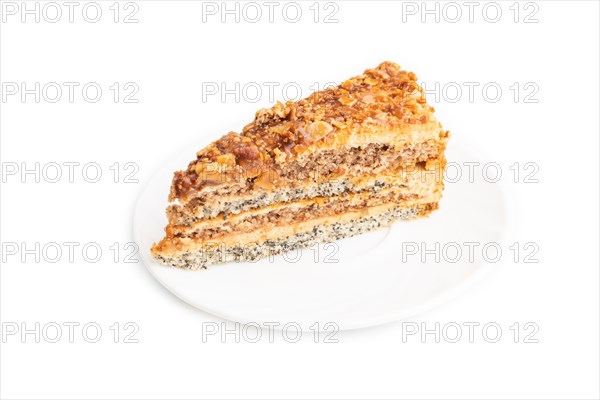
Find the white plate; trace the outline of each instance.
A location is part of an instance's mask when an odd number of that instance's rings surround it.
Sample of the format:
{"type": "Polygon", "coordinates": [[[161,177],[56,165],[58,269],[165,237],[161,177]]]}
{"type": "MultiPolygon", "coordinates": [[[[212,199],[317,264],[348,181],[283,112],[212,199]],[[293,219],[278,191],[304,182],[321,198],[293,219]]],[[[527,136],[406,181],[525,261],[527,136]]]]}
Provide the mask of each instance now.
{"type": "MultiPolygon", "coordinates": [[[[143,260],[151,274],[172,293],[189,304],[224,319],[245,323],[253,322],[262,325],[266,322],[297,323],[305,330],[317,323],[321,330],[327,322],[333,322],[341,329],[351,329],[376,325],[413,316],[447,301],[472,284],[495,264],[486,263],[480,252],[485,243],[502,243],[510,217],[507,201],[501,186],[478,179],[470,184],[465,173],[457,183],[447,183],[440,208],[429,217],[413,221],[395,223],[392,227],[310,249],[249,263],[234,263],[212,266],[206,270],[190,271],[164,266],[154,260],[148,251],[151,245],[162,238],[166,222],[165,207],[173,171],[183,169],[194,156],[194,150],[186,149],[156,174],[143,191],[135,208],[133,232],[143,260]],[[463,253],[458,262],[436,261],[434,255],[426,255],[425,263],[421,258],[426,249],[433,249],[438,241],[442,256],[445,248],[446,258],[456,258],[457,245],[463,253]],[[478,242],[474,260],[470,260],[465,242],[478,242]],[[418,253],[410,256],[417,246],[418,253]]],[[[469,154],[449,148],[447,158],[461,165],[463,161],[475,161],[469,154]]]]}

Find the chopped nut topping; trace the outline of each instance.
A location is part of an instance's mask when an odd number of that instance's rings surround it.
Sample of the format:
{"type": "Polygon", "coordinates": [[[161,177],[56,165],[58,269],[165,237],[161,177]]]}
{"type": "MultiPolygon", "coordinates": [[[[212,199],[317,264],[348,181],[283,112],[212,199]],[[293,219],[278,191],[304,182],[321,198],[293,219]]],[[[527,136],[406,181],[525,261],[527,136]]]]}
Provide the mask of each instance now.
{"type": "Polygon", "coordinates": [[[351,106],[357,102],[357,99],[355,98],[347,97],[343,97],[339,99],[340,103],[341,103],[344,105],[351,106]]]}
{"type": "Polygon", "coordinates": [[[370,104],[375,103],[375,99],[372,95],[368,94],[362,98],[362,102],[368,104],[370,104]]]}
{"type": "Polygon", "coordinates": [[[257,112],[254,120],[243,128],[242,133],[231,132],[197,153],[197,160],[191,163],[186,171],[176,174],[173,183],[171,200],[193,189],[199,190],[201,187],[192,187],[198,179],[201,185],[205,183],[198,177],[205,167],[197,167],[197,164],[205,164],[213,162],[227,166],[227,171],[234,171],[236,165],[244,167],[249,165],[258,166],[262,165],[267,169],[271,165],[290,159],[320,143],[331,143],[339,129],[359,132],[361,127],[373,124],[385,124],[389,129],[406,124],[424,124],[433,120],[433,108],[427,105],[414,73],[401,70],[397,64],[390,62],[383,62],[376,68],[366,70],[363,74],[344,81],[338,86],[314,93],[308,97],[297,102],[277,103],[269,109],[262,109],[257,112]]]}
{"type": "Polygon", "coordinates": [[[234,155],[230,153],[220,155],[216,157],[217,163],[227,165],[225,166],[231,167],[235,166],[235,162],[236,160],[234,155]]]}
{"type": "Polygon", "coordinates": [[[333,130],[333,127],[329,124],[325,122],[321,121],[316,121],[309,126],[308,131],[313,141],[319,140],[324,137],[333,130]]]}

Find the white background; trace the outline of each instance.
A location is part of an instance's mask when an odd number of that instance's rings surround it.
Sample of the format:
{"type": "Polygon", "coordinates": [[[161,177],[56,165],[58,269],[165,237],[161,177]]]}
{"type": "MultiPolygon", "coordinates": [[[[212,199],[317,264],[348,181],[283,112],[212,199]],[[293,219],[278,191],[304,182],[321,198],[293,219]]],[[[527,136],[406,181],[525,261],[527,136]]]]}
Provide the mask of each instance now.
{"type": "Polygon", "coordinates": [[[537,1],[536,24],[522,21],[533,10],[522,3],[516,24],[513,2],[498,2],[503,14],[496,24],[485,20],[480,3],[469,23],[468,8],[459,2],[463,15],[457,23],[404,14],[402,2],[337,2],[337,23],[323,23],[324,9],[316,24],[310,3],[300,3],[304,14],[298,23],[287,22],[276,7],[273,22],[235,22],[232,15],[222,24],[218,14],[204,21],[201,1],[138,1],[137,23],[123,23],[123,8],[116,24],[110,2],[99,2],[104,13],[97,24],[84,21],[80,3],[70,24],[65,6],[59,23],[34,22],[34,16],[2,15],[0,81],[33,83],[97,82],[104,90],[98,103],[87,103],[76,88],[74,103],[69,103],[66,91],[57,103],[15,95],[1,101],[1,158],[3,163],[96,162],[104,169],[100,183],[87,183],[77,174],[74,182],[35,183],[30,175],[23,184],[19,175],[7,177],[1,192],[1,234],[3,243],[96,242],[104,249],[102,260],[93,264],[80,258],[52,263],[10,256],[1,266],[1,319],[3,323],[98,323],[104,331],[99,343],[87,343],[77,330],[73,344],[64,337],[57,343],[16,335],[3,337],[1,348],[0,396],[6,398],[381,397],[446,398],[599,398],[598,134],[599,9],[598,2],[537,1]],[[536,162],[539,182],[508,184],[517,223],[511,241],[538,243],[538,264],[504,263],[475,288],[449,303],[410,322],[436,323],[497,322],[503,329],[503,338],[490,344],[479,333],[471,344],[464,338],[456,344],[417,336],[402,341],[402,322],[337,334],[338,343],[317,343],[306,333],[298,343],[289,343],[276,335],[274,342],[236,343],[232,335],[223,344],[217,336],[202,342],[202,322],[220,321],[181,302],[156,283],[141,264],[114,262],[109,245],[131,242],[131,211],[143,185],[165,160],[189,144],[191,160],[197,143],[205,143],[252,120],[255,109],[271,105],[266,93],[258,103],[215,96],[202,100],[202,83],[297,82],[307,93],[313,83],[338,82],[388,59],[416,72],[422,82],[498,84],[504,91],[498,102],[487,101],[477,89],[472,103],[465,92],[459,101],[432,101],[440,121],[453,133],[451,145],[464,147],[502,165],[505,174],[512,163],[536,162]],[[510,325],[532,322],[539,326],[538,343],[514,343],[510,325]],[[111,164],[137,163],[139,183],[113,183],[111,164]],[[112,83],[137,83],[136,103],[113,102],[112,83]],[[537,103],[524,103],[525,91],[515,100],[510,85],[535,82],[537,103]],[[122,343],[125,322],[137,323],[136,343],[122,343]],[[121,323],[120,343],[114,343],[110,325],[121,323]]]}

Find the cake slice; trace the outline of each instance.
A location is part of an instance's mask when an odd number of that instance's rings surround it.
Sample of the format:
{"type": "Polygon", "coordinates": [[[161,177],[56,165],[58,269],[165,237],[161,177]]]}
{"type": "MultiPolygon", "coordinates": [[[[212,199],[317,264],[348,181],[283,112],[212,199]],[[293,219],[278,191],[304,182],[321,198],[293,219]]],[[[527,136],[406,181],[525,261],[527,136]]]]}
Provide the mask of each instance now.
{"type": "Polygon", "coordinates": [[[424,216],[437,209],[443,188],[444,153],[449,134],[433,116],[434,109],[427,105],[415,75],[390,62],[384,63],[342,83],[338,86],[317,92],[298,102],[277,103],[272,108],[259,110],[254,120],[243,128],[241,133],[231,132],[201,150],[184,171],[175,172],[170,191],[167,218],[166,236],[151,249],[153,255],[163,263],[181,268],[196,269],[223,262],[252,260],[355,235],[388,225],[395,220],[424,216]]]}

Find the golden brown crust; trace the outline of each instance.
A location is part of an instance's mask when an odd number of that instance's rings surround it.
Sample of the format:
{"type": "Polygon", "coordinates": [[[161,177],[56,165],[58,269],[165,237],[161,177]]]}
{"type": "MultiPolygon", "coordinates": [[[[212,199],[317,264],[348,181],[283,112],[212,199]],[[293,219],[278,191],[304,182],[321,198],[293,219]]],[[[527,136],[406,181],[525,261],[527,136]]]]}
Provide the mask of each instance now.
{"type": "MultiPolygon", "coordinates": [[[[395,131],[402,135],[408,132],[407,127],[422,126],[428,130],[439,126],[433,116],[434,109],[427,105],[414,73],[402,70],[396,63],[384,62],[375,68],[366,70],[363,74],[345,81],[338,86],[317,92],[298,102],[277,103],[272,108],[259,110],[253,121],[244,127],[241,133],[231,132],[197,153],[197,159],[190,163],[186,171],[175,172],[169,201],[188,196],[189,191],[200,190],[205,186],[223,184],[231,176],[242,173],[247,177],[254,178],[281,161],[289,161],[304,153],[328,146],[335,140],[344,140],[357,132],[395,131]],[[219,179],[208,179],[207,176],[215,176],[218,170],[219,179]]],[[[439,128],[440,139],[448,134],[439,128]]]]}

